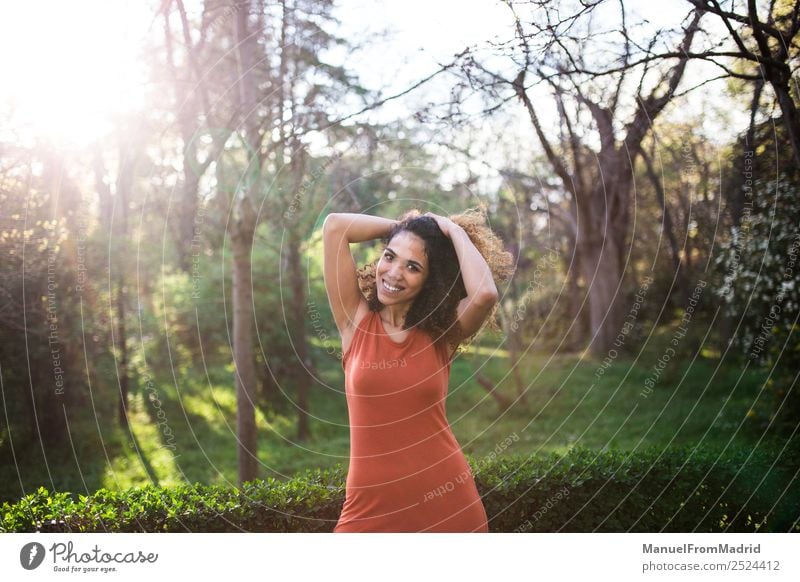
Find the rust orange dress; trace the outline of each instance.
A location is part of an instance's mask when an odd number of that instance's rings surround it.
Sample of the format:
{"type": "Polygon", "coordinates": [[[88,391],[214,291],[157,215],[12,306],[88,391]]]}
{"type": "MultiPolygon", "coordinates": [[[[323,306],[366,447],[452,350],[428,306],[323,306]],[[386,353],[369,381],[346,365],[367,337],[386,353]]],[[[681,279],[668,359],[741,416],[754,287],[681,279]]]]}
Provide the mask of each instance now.
{"type": "Polygon", "coordinates": [[[350,422],[350,460],[346,482],[346,500],[333,532],[488,532],[487,516],[468,464],[446,418],[445,405],[451,366],[444,348],[437,348],[428,334],[417,328],[410,329],[404,341],[397,343],[388,336],[378,313],[370,311],[359,323],[342,363],[345,373],[345,390],[350,422]]]}

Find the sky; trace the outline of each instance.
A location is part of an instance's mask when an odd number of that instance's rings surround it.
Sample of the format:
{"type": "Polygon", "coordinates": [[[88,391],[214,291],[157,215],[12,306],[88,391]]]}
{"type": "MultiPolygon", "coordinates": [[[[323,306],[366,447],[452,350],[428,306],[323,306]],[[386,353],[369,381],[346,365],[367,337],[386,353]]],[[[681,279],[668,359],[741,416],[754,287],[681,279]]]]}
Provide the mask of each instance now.
{"type": "MultiPolygon", "coordinates": [[[[154,21],[153,12],[158,0],[4,0],[0,6],[0,79],[0,109],[14,108],[17,131],[38,132],[79,148],[105,133],[114,114],[143,107],[146,75],[140,53],[144,40],[152,33],[160,34],[161,20],[154,21]]],[[[342,23],[340,35],[357,42],[373,35],[373,39],[346,62],[368,88],[381,88],[386,96],[401,90],[430,74],[467,46],[479,45],[494,38],[507,39],[513,34],[510,11],[500,0],[338,0],[336,14],[342,23]]],[[[388,103],[370,117],[382,121],[410,116],[419,103],[445,96],[452,78],[443,77],[402,99],[388,103]]],[[[677,23],[686,11],[686,0],[638,1],[629,3],[631,9],[657,26],[668,20],[677,23]]],[[[186,0],[187,10],[197,10],[198,0],[186,0]]]]}
{"type": "Polygon", "coordinates": [[[371,0],[340,0],[338,8],[345,38],[355,38],[366,31],[387,31],[387,36],[360,53],[359,58],[350,63],[369,86],[400,90],[438,69],[440,64],[448,62],[466,47],[475,45],[494,38],[506,38],[513,34],[512,21],[508,9],[499,2],[490,0],[407,0],[400,2],[388,2],[371,0]]]}
{"type": "Polygon", "coordinates": [[[68,145],[80,146],[104,133],[113,113],[128,111],[141,105],[144,92],[142,62],[137,56],[148,25],[148,15],[143,11],[144,2],[113,0],[77,0],[70,2],[59,0],[4,0],[0,6],[0,72],[0,108],[15,110],[15,130],[43,134],[68,145]]]}
{"type": "MultiPolygon", "coordinates": [[[[376,32],[386,29],[389,35],[358,54],[358,59],[348,62],[370,86],[390,87],[399,90],[438,68],[438,64],[450,61],[454,55],[469,46],[485,47],[486,41],[511,39],[514,35],[514,22],[510,9],[501,0],[406,0],[399,2],[372,0],[339,0],[337,11],[343,23],[343,30],[345,38],[357,38],[367,31],[376,32]]],[[[646,19],[656,28],[666,22],[678,23],[687,11],[685,0],[662,0],[655,2],[648,0],[627,2],[629,12],[646,19]]],[[[610,3],[609,17],[615,19],[617,15],[615,3],[610,3]]],[[[519,14],[524,14],[524,9],[517,8],[519,14]]]]}
{"type": "MultiPolygon", "coordinates": [[[[508,7],[499,0],[410,0],[399,2],[360,0],[339,0],[339,11],[345,38],[360,38],[368,31],[376,34],[386,29],[386,36],[371,44],[347,62],[368,86],[382,89],[384,95],[391,95],[401,91],[430,74],[467,46],[483,47],[480,56],[488,56],[486,41],[511,39],[514,35],[512,15],[508,7]]],[[[532,157],[542,155],[525,112],[518,101],[514,100],[505,107],[513,121],[502,127],[484,127],[480,138],[490,143],[492,131],[506,133],[511,147],[494,149],[493,143],[469,166],[473,174],[483,175],[495,173],[493,168],[526,163],[532,157]]],[[[691,8],[685,0],[633,0],[626,3],[629,24],[639,22],[644,32],[667,26],[678,28],[691,8]]],[[[730,127],[744,127],[746,113],[728,112],[735,121],[702,115],[703,105],[723,97],[719,83],[714,90],[710,87],[675,105],[683,112],[690,112],[699,118],[704,132],[724,143],[731,134],[730,127]]],[[[444,101],[454,77],[443,76],[406,97],[386,104],[369,118],[378,121],[408,118],[425,101],[444,101]]],[[[556,116],[552,97],[532,89],[531,94],[544,124],[555,124],[556,116]]],[[[687,68],[682,88],[698,82],[702,75],[719,73],[695,60],[687,68]]],[[[618,3],[610,1],[596,17],[598,26],[617,27],[618,3]]],[[[713,29],[714,21],[704,24],[713,29]]]]}

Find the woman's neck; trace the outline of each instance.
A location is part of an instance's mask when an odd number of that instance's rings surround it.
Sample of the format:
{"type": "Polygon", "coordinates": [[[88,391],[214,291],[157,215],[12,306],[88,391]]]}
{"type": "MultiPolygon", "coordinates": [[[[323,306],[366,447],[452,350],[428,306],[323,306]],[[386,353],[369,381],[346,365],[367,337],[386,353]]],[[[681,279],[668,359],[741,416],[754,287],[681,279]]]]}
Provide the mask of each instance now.
{"type": "Polygon", "coordinates": [[[400,305],[385,305],[381,310],[379,314],[384,322],[389,324],[391,327],[402,328],[403,325],[410,307],[409,305],[402,304],[400,305]]]}

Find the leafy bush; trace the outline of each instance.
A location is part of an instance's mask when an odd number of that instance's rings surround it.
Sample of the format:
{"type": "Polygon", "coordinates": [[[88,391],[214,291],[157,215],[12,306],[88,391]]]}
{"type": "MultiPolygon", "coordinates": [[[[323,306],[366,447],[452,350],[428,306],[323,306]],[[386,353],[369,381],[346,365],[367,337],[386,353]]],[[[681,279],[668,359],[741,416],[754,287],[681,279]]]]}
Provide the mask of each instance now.
{"type": "MultiPolygon", "coordinates": [[[[766,451],[730,450],[720,457],[718,452],[702,449],[649,450],[632,454],[619,451],[597,452],[576,447],[565,455],[520,456],[470,461],[489,519],[491,532],[604,532],[641,531],[646,532],[797,531],[800,485],[792,479],[798,463],[798,447],[786,446],[788,453],[776,459],[766,451]]],[[[52,493],[43,488],[13,504],[3,503],[0,531],[11,532],[331,532],[344,502],[346,473],[340,465],[331,470],[309,470],[289,481],[261,480],[246,483],[241,487],[188,485],[171,488],[146,487],[120,492],[100,490],[90,496],[52,493]]]]}
{"type": "Polygon", "coordinates": [[[732,170],[727,194],[740,205],[741,219],[737,226],[730,225],[730,237],[722,237],[715,263],[718,281],[713,292],[720,303],[723,329],[728,328],[723,347],[729,356],[771,372],[749,415],[749,421],[758,430],[776,430],[785,435],[793,434],[800,421],[800,389],[797,385],[797,371],[800,367],[800,327],[797,323],[797,313],[800,306],[800,235],[797,226],[800,221],[800,170],[783,158],[791,150],[783,125],[770,120],[757,126],[752,147],[741,141],[736,146],[743,155],[732,170]]]}
{"type": "Polygon", "coordinates": [[[517,457],[499,459],[479,474],[478,485],[484,500],[492,531],[547,532],[713,532],[798,531],[800,484],[793,479],[799,460],[796,450],[775,461],[775,454],[741,448],[722,455],[717,451],[684,447],[660,451],[652,449],[637,453],[618,451],[598,452],[580,448],[573,449],[564,457],[525,459],[517,457]],[[775,467],[782,467],[786,472],[776,472],[775,467]]]}

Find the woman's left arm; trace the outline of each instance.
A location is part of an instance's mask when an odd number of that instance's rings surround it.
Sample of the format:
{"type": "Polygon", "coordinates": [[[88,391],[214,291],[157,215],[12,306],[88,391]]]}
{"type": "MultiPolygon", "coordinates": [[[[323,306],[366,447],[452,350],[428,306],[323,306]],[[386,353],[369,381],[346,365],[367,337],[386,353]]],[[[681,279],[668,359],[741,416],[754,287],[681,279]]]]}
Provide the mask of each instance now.
{"type": "Polygon", "coordinates": [[[436,220],[443,233],[451,239],[458,257],[462,277],[467,294],[460,302],[458,308],[458,320],[465,338],[478,331],[499,298],[499,294],[493,279],[490,267],[472,242],[464,229],[448,218],[431,213],[424,213],[436,220]]]}

